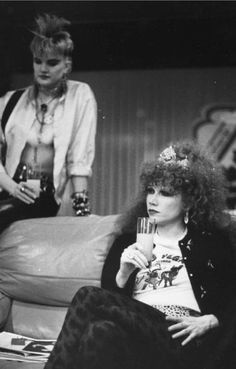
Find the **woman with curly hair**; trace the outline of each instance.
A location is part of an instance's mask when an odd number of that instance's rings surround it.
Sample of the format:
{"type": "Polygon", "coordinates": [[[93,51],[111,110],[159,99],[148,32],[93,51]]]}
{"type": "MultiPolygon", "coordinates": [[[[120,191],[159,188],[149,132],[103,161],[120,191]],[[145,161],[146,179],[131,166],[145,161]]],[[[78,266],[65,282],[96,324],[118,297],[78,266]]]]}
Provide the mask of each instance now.
{"type": "MultiPolygon", "coordinates": [[[[228,235],[228,218],[225,212],[225,180],[221,170],[214,161],[193,142],[181,142],[167,147],[156,160],[144,164],[140,177],[140,192],[134,204],[120,218],[118,222],[120,231],[111,248],[105,262],[101,279],[102,288],[92,287],[82,287],[76,294],[69,309],[59,337],[45,369],[147,369],[154,368],[167,369],[208,368],[219,359],[216,349],[228,320],[228,314],[232,314],[236,292],[236,278],[233,248],[228,235]],[[153,238],[152,261],[148,261],[142,245],[136,241],[136,226],[138,217],[148,217],[157,226],[153,238]]],[[[227,366],[221,365],[220,369],[230,368],[228,360],[227,366]]]]}
{"type": "Polygon", "coordinates": [[[30,47],[33,59],[34,81],[32,85],[20,90],[7,92],[5,96],[0,99],[0,115],[1,119],[0,136],[0,142],[5,155],[0,158],[0,186],[2,190],[0,208],[0,230],[16,219],[53,216],[57,214],[67,181],[71,178],[72,186],[72,205],[77,215],[89,215],[87,186],[88,178],[91,174],[91,166],[94,158],[97,108],[93,93],[87,84],[77,81],[67,80],[72,67],[72,53],[74,45],[70,35],[66,29],[70,22],[54,15],[45,14],[37,17],[32,41],[30,47]]]}

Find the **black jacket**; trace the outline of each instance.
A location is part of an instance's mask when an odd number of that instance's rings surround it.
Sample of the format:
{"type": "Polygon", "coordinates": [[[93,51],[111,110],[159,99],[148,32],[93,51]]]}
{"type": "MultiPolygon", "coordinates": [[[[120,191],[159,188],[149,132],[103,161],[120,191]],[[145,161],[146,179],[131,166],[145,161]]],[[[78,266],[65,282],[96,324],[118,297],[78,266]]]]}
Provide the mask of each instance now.
{"type": "MultiPolygon", "coordinates": [[[[187,235],[179,242],[179,244],[195,296],[201,310],[202,314],[213,314],[218,318],[219,322],[224,323],[231,311],[236,311],[236,265],[233,246],[228,235],[225,231],[216,230],[212,232],[200,232],[193,229],[189,228],[187,235]]],[[[138,270],[135,270],[131,275],[124,288],[119,288],[116,284],[115,278],[119,268],[121,255],[124,249],[136,241],[136,234],[123,234],[118,237],[113,244],[110,250],[104,265],[101,282],[102,287],[109,290],[132,296],[135,279],[138,270]]]]}

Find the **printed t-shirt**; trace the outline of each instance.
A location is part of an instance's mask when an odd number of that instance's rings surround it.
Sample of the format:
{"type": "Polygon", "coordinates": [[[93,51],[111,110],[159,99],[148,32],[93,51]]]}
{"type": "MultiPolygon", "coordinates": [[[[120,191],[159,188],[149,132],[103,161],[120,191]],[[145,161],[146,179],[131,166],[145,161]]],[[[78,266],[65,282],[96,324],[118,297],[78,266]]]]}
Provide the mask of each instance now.
{"type": "MultiPolygon", "coordinates": [[[[183,259],[181,251],[179,247],[179,240],[172,241],[162,238],[156,233],[153,241],[154,245],[153,254],[151,263],[149,267],[141,270],[136,274],[135,286],[133,294],[134,299],[141,301],[156,308],[160,305],[177,305],[200,312],[200,309],[194,295],[187,271],[183,259]]],[[[181,239],[185,236],[182,234],[181,239]]]]}

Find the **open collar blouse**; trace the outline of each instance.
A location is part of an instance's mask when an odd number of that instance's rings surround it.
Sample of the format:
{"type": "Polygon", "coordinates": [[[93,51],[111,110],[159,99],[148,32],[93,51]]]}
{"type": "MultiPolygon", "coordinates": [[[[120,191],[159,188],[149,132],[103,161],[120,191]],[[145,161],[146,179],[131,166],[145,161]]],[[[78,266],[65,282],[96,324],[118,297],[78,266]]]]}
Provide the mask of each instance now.
{"type": "MultiPolygon", "coordinates": [[[[60,100],[55,110],[53,125],[53,137],[55,151],[53,176],[55,189],[55,199],[60,202],[68,178],[72,176],[90,176],[92,172],[91,167],[94,159],[95,149],[95,141],[97,114],[97,107],[94,95],[88,84],[76,81],[68,81],[68,86],[66,94],[60,100]]],[[[35,102],[32,98],[33,86],[29,86],[24,92],[15,107],[8,120],[5,130],[5,138],[1,129],[1,140],[5,139],[7,144],[7,151],[5,168],[0,162],[0,172],[6,171],[12,178],[19,163],[19,159],[26,143],[28,133],[35,119],[35,102]]],[[[4,97],[0,99],[0,116],[1,116],[8,101],[13,91],[9,91],[4,97]]]]}

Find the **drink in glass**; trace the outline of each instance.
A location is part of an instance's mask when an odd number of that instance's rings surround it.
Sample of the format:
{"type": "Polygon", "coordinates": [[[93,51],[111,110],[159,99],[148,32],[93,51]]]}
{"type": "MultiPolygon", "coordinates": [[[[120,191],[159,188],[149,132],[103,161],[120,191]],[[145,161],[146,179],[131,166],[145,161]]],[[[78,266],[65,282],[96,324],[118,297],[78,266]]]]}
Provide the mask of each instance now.
{"type": "Polygon", "coordinates": [[[41,196],[40,195],[40,186],[41,182],[40,177],[40,172],[39,172],[35,170],[30,166],[28,166],[27,171],[27,178],[26,182],[34,191],[37,197],[41,196]]]}
{"type": "Polygon", "coordinates": [[[143,248],[143,252],[149,262],[152,260],[153,242],[153,237],[155,230],[155,222],[150,220],[150,218],[146,217],[139,217],[137,221],[137,234],[136,241],[141,244],[143,248]]]}

